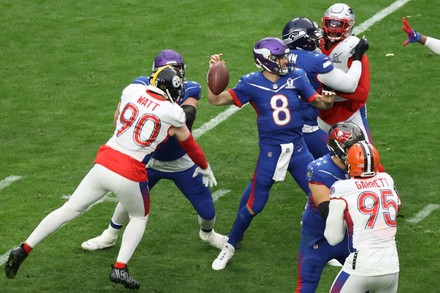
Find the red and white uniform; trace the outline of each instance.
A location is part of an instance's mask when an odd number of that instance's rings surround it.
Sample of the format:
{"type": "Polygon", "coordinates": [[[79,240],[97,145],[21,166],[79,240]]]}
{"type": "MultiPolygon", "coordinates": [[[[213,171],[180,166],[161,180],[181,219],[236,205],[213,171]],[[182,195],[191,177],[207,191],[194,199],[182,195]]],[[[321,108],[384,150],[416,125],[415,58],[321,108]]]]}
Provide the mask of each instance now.
{"type": "Polygon", "coordinates": [[[395,238],[397,227],[396,219],[400,203],[400,199],[394,187],[394,181],[388,174],[381,172],[372,177],[359,179],[355,178],[335,182],[331,188],[331,198],[324,236],[332,246],[343,240],[345,233],[348,233],[350,253],[334,283],[331,292],[365,292],[369,290],[373,292],[383,292],[377,290],[387,288],[388,292],[396,292],[399,269],[399,261],[395,238]]]}
{"type": "Polygon", "coordinates": [[[119,110],[120,114],[116,122],[116,128],[113,135],[104,146],[102,146],[96,158],[95,163],[100,164],[113,171],[127,178],[135,181],[142,182],[147,180],[145,165],[141,162],[145,157],[155,151],[158,145],[168,138],[168,130],[173,126],[179,128],[185,125],[185,114],[181,107],[176,103],[172,103],[162,96],[155,93],[153,87],[137,84],[131,84],[123,90],[119,110]]]}
{"type": "Polygon", "coordinates": [[[52,212],[43,219],[25,242],[33,248],[45,238],[54,232],[63,224],[76,218],[92,204],[100,199],[110,191],[117,196],[119,202],[130,215],[130,221],[126,227],[117,261],[123,263],[128,263],[144,233],[150,209],[150,196],[147,184],[147,175],[145,165],[142,161],[144,157],[154,151],[159,144],[168,138],[168,132],[171,127],[182,127],[185,123],[185,114],[180,106],[167,100],[163,96],[156,93],[157,89],[149,86],[132,84],[125,88],[122,94],[119,110],[120,114],[117,120],[116,129],[113,136],[99,150],[95,160],[95,164],[79,185],[70,198],[63,206],[52,212]]]}
{"type": "MultiPolygon", "coordinates": [[[[333,105],[329,110],[320,110],[318,121],[319,125],[323,130],[328,131],[334,123],[345,121],[355,123],[363,129],[365,133],[369,133],[368,125],[364,128],[364,120],[366,117],[366,113],[361,113],[360,109],[365,105],[368,97],[370,86],[370,75],[369,62],[367,56],[364,54],[361,61],[362,65],[362,73],[356,89],[353,93],[346,93],[338,92],[333,105]]],[[[335,67],[346,72],[347,72],[351,65],[352,61],[352,54],[360,39],[355,36],[350,36],[337,43],[328,50],[322,47],[322,53],[330,57],[335,67]]]]}

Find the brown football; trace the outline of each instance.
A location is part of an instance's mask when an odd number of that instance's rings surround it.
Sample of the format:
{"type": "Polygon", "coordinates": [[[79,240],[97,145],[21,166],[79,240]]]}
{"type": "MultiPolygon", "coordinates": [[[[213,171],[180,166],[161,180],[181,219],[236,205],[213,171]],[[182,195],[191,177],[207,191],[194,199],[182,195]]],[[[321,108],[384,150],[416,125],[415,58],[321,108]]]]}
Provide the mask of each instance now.
{"type": "Polygon", "coordinates": [[[208,73],[207,80],[209,89],[216,95],[220,94],[221,92],[225,90],[228,85],[229,81],[229,73],[227,68],[224,62],[220,61],[216,63],[210,68],[210,69],[208,73]]]}

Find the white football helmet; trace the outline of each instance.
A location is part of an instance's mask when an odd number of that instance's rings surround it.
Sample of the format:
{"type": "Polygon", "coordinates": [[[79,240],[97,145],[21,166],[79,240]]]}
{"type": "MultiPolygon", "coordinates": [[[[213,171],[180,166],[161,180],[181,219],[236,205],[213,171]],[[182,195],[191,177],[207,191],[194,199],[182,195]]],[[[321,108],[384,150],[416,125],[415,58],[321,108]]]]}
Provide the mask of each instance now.
{"type": "Polygon", "coordinates": [[[346,4],[342,3],[336,3],[329,7],[325,13],[322,19],[322,29],[324,32],[324,37],[328,39],[333,42],[339,41],[351,35],[353,27],[355,23],[355,14],[351,7],[346,4]]]}

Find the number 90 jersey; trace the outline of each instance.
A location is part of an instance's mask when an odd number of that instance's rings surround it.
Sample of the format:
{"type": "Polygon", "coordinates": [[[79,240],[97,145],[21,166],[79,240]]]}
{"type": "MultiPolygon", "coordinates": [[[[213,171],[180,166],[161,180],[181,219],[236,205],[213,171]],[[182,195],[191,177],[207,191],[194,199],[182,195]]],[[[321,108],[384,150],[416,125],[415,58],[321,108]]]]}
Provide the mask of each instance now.
{"type": "MultiPolygon", "coordinates": [[[[339,211],[343,213],[347,228],[351,253],[344,266],[344,270],[350,274],[368,276],[394,273],[399,271],[399,264],[397,250],[395,240],[395,236],[397,229],[397,215],[400,203],[399,197],[395,189],[393,179],[386,173],[378,173],[373,177],[358,179],[354,178],[335,182],[332,187],[330,195],[331,199],[330,210],[333,208],[332,203],[336,200],[341,207],[339,211]],[[357,263],[356,267],[353,263],[357,263]]],[[[330,211],[329,218],[333,214],[330,211]]]]}
{"type": "Polygon", "coordinates": [[[123,90],[119,110],[120,114],[116,122],[116,128],[114,134],[106,144],[112,148],[124,154],[131,156],[139,161],[143,160],[145,156],[153,152],[157,147],[161,143],[169,137],[168,132],[171,127],[179,128],[185,125],[185,115],[181,107],[177,104],[171,102],[161,95],[158,94],[155,87],[136,84],[131,84],[123,90]]]}
{"type": "Polygon", "coordinates": [[[257,113],[257,122],[260,142],[271,145],[295,142],[302,137],[302,131],[303,121],[300,106],[300,97],[313,101],[317,93],[311,85],[305,73],[302,69],[295,68],[293,71],[286,75],[281,75],[277,81],[273,82],[267,79],[262,72],[255,72],[241,77],[240,82],[232,89],[228,89],[233,98],[236,106],[241,107],[248,102],[252,105],[257,113]]]}

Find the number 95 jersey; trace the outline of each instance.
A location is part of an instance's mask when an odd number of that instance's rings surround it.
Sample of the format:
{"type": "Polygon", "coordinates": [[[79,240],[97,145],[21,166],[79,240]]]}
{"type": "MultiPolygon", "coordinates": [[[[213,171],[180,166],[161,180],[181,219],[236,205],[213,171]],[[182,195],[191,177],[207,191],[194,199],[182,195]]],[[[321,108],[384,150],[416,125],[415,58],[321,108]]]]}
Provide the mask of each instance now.
{"type": "MultiPolygon", "coordinates": [[[[384,173],[378,173],[373,177],[359,179],[355,178],[335,182],[332,187],[330,195],[331,199],[330,209],[337,208],[343,216],[347,226],[347,230],[349,237],[350,255],[347,259],[344,265],[344,271],[356,275],[370,276],[395,273],[399,271],[399,265],[398,256],[395,239],[397,228],[397,216],[400,200],[394,186],[394,182],[390,175],[384,173]],[[333,206],[333,201],[337,201],[339,207],[333,206]]],[[[333,216],[330,211],[329,217],[333,216]]]]}
{"type": "Polygon", "coordinates": [[[112,148],[120,152],[130,156],[141,162],[147,154],[154,152],[158,145],[168,138],[168,132],[171,127],[179,128],[185,125],[185,114],[181,107],[177,104],[171,102],[157,92],[155,87],[136,84],[131,84],[123,90],[119,110],[120,114],[116,122],[116,128],[114,134],[106,144],[112,148]]]}

